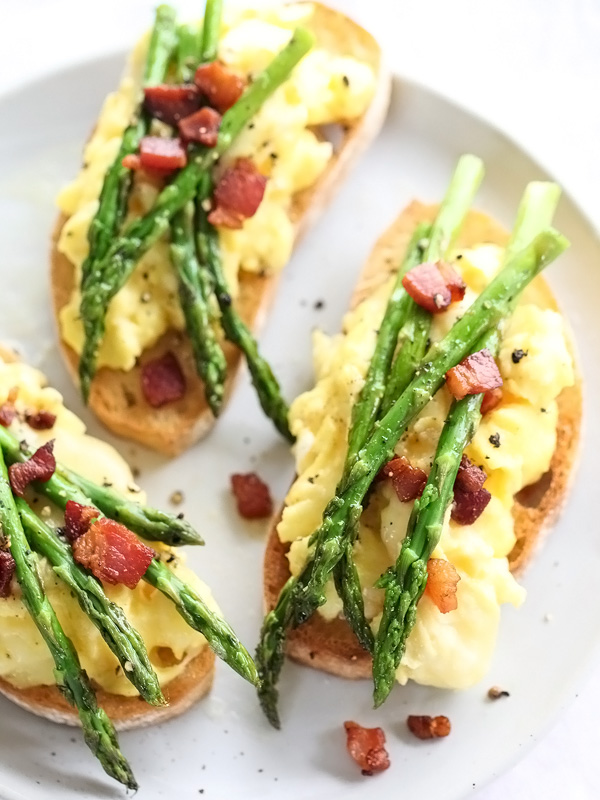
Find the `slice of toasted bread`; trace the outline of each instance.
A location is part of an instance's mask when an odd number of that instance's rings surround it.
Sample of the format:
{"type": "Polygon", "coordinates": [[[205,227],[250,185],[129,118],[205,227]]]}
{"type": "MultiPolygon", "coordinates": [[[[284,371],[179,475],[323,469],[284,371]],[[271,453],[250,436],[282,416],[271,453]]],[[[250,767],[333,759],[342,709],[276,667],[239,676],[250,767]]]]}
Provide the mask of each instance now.
{"type": "MultiPolygon", "coordinates": [[[[135,440],[169,456],[177,455],[207,433],[215,422],[205,400],[202,382],[196,373],[191,347],[186,334],[169,330],[153,347],[145,350],[135,367],[129,372],[105,368],[99,370],[93,382],[90,397],[90,407],[108,428],[119,435],[135,440]],[[176,352],[186,379],[187,389],[184,398],[158,409],[150,407],[143,397],[140,386],[140,372],[144,363],[169,351],[176,352]]],[[[350,53],[373,67],[377,76],[377,89],[368,109],[361,118],[344,124],[340,143],[327,167],[315,184],[295,195],[290,214],[295,226],[296,241],[320,215],[353,164],[375,137],[383,124],[389,103],[391,84],[390,76],[383,63],[379,46],[370,34],[344,15],[316,2],[315,11],[308,25],[316,34],[319,42],[333,52],[350,53]]],[[[278,275],[261,276],[244,272],[240,276],[240,289],[236,305],[242,318],[253,331],[258,331],[272,300],[278,280],[278,275]]],[[[52,240],[51,261],[51,282],[54,312],[57,319],[60,311],[72,294],[74,278],[74,265],[57,249],[57,241],[65,219],[62,215],[58,220],[52,240]]],[[[225,351],[228,367],[225,400],[230,396],[241,359],[240,352],[233,345],[225,344],[225,351]]],[[[59,336],[61,349],[71,376],[77,381],[78,355],[59,336]]]]}
{"type": "MultiPolygon", "coordinates": [[[[576,459],[581,415],[581,383],[578,376],[576,384],[563,390],[558,399],[559,412],[556,447],[549,472],[534,485],[525,488],[516,496],[513,511],[517,541],[509,557],[511,571],[518,571],[527,563],[556,519],[566,499],[576,459]]],[[[317,613],[305,624],[290,633],[286,653],[296,661],[342,677],[355,679],[371,677],[371,657],[361,646],[343,617],[328,622],[317,613]]],[[[438,206],[426,206],[414,200],[379,239],[370,255],[353,296],[352,305],[356,305],[369,295],[389,277],[389,264],[399,264],[417,222],[435,219],[438,206]]],[[[280,542],[276,530],[280,517],[276,518],[270,531],[264,561],[264,602],[267,610],[273,608],[281,588],[290,575],[286,556],[287,546],[280,542]]],[[[470,211],[457,242],[462,248],[484,243],[505,244],[509,236],[502,227],[481,212],[470,211]]],[[[557,304],[546,282],[539,276],[527,290],[530,300],[543,307],[557,309],[557,304]]]]}
{"type": "MultiPolygon", "coordinates": [[[[168,705],[157,707],[149,705],[139,696],[131,697],[109,693],[100,689],[96,692],[99,704],[107,713],[117,730],[126,730],[150,725],[168,720],[185,712],[208,692],[213,682],[214,674],[215,657],[207,644],[197,656],[192,659],[181,674],[163,687],[163,692],[168,705]]],[[[17,688],[5,680],[0,678],[0,692],[18,705],[35,714],[55,722],[71,725],[79,725],[77,711],[66,701],[56,685],[43,685],[22,689],[17,688]]]]}

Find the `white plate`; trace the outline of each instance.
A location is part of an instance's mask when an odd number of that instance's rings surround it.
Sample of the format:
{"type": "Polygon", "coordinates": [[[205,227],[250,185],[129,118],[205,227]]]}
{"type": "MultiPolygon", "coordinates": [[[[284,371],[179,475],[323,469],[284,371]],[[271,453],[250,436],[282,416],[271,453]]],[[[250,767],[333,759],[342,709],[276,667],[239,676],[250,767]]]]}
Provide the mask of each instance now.
{"type": "MultiPolygon", "coordinates": [[[[252,689],[220,664],[212,694],[184,717],[152,729],[122,735],[122,745],[141,783],[140,800],[167,798],[274,798],[357,798],[373,792],[435,797],[439,800],[462,797],[498,773],[523,752],[567,700],[598,640],[600,547],[594,530],[597,525],[594,450],[600,442],[598,416],[587,419],[580,475],[565,512],[545,548],[524,579],[530,598],[520,612],[505,608],[497,653],[488,678],[470,692],[452,693],[412,686],[396,689],[381,713],[371,711],[369,682],[346,682],[288,664],[281,684],[283,731],[278,734],[262,719],[252,689]],[[342,723],[346,718],[384,726],[393,768],[376,778],[363,779],[345,751],[342,723]],[[408,713],[447,713],[454,727],[449,739],[431,744],[419,742],[408,736],[404,722],[408,713]],[[494,683],[510,689],[510,699],[493,704],[486,701],[486,690],[494,683]]],[[[525,182],[546,176],[527,155],[486,124],[417,86],[397,84],[386,128],[321,221],[301,245],[284,275],[276,305],[262,337],[262,347],[281,377],[288,397],[311,385],[310,330],[317,324],[332,332],[338,330],[354,281],[375,239],[413,195],[432,201],[440,198],[459,153],[471,151],[483,157],[488,174],[477,204],[510,226],[525,182]],[[321,311],[313,306],[320,298],[327,302],[321,311]]],[[[81,146],[93,124],[102,98],[119,77],[121,56],[83,64],[40,81],[0,101],[0,113],[6,122],[0,134],[0,279],[0,339],[18,344],[26,358],[46,371],[53,384],[64,392],[68,404],[88,421],[93,432],[106,435],[83,408],[58,356],[48,304],[47,257],[55,193],[78,169],[81,146]]],[[[292,457],[260,412],[244,374],[233,401],[211,437],[172,463],[113,439],[128,461],[142,469],[141,482],[156,505],[165,504],[173,489],[185,492],[185,511],[207,539],[207,547],[190,553],[191,562],[211,585],[225,613],[250,648],[256,643],[261,617],[261,565],[264,542],[263,525],[245,525],[233,511],[227,483],[231,472],[255,469],[268,480],[277,499],[282,499],[293,473],[292,457]]],[[[4,700],[0,701],[0,795],[5,798],[117,798],[123,793],[103,775],[75,731],[39,720],[4,700]]],[[[598,351],[599,244],[581,212],[564,197],[556,223],[574,244],[551,272],[551,282],[575,329],[584,367],[598,351]]],[[[598,370],[586,372],[588,397],[599,396],[598,370]]]]}

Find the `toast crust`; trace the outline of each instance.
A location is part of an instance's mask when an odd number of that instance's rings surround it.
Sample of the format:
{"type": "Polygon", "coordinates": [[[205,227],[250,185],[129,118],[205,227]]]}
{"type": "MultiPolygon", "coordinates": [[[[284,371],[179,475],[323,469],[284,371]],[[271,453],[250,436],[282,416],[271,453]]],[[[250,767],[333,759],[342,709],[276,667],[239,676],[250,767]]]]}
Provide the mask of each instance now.
{"type": "MultiPolygon", "coordinates": [[[[92,384],[89,405],[105,426],[115,433],[138,442],[169,456],[176,456],[207,434],[215,420],[205,400],[202,381],[196,374],[191,346],[185,333],[170,330],[152,347],[145,350],[134,368],[129,373],[104,367],[99,370],[92,384]],[[170,351],[176,352],[186,379],[187,391],[182,399],[157,409],[151,408],[144,399],[140,387],[140,375],[143,364],[170,351]]],[[[341,142],[324,172],[314,185],[294,195],[290,215],[295,227],[295,243],[318,218],[354,163],[379,132],[386,115],[391,92],[391,78],[382,61],[380,48],[372,36],[348,17],[316,2],[310,26],[317,34],[320,42],[333,51],[351,52],[374,68],[377,76],[377,89],[369,107],[361,118],[344,123],[341,142]]],[[[72,379],[77,383],[78,354],[62,340],[58,319],[60,311],[70,298],[74,287],[74,267],[64,254],[58,252],[57,241],[67,217],[59,215],[51,242],[51,293],[61,352],[72,379]]],[[[277,274],[265,276],[241,272],[239,296],[235,302],[242,319],[255,332],[259,331],[273,299],[279,278],[277,274]]],[[[241,354],[232,344],[225,343],[224,348],[228,369],[224,403],[230,397],[241,362],[241,354]]]]}
{"type": "MultiPolygon", "coordinates": [[[[214,676],[215,656],[207,645],[188,664],[183,673],[163,687],[163,692],[168,705],[160,707],[150,706],[139,696],[131,697],[109,693],[101,689],[96,690],[99,705],[105,710],[117,730],[127,730],[159,723],[184,713],[210,690],[214,676]]],[[[37,715],[55,722],[76,726],[80,724],[77,713],[65,699],[56,685],[42,685],[21,690],[0,677],[0,692],[21,707],[37,715]]]]}
{"type": "MultiPolygon", "coordinates": [[[[562,390],[558,400],[557,442],[549,471],[535,484],[525,488],[515,496],[513,512],[517,542],[509,556],[510,570],[516,573],[522,570],[532,557],[556,520],[565,503],[576,465],[582,409],[581,379],[577,374],[575,385],[562,390]]],[[[317,613],[308,622],[290,632],[286,653],[295,661],[341,677],[354,679],[371,678],[371,657],[361,646],[345,620],[340,617],[329,622],[317,613]]],[[[413,201],[380,238],[375,245],[362,273],[351,302],[352,308],[375,291],[390,275],[390,264],[399,264],[417,222],[435,219],[438,207],[413,201]]],[[[290,575],[286,554],[289,545],[281,543],[276,531],[280,518],[280,513],[273,522],[270,531],[264,560],[263,585],[265,609],[269,610],[274,607],[280,590],[290,575]]],[[[457,242],[462,248],[481,243],[506,244],[508,233],[491,218],[477,211],[470,211],[457,242]]],[[[539,276],[526,291],[533,301],[544,307],[557,309],[557,304],[546,282],[539,276]]]]}

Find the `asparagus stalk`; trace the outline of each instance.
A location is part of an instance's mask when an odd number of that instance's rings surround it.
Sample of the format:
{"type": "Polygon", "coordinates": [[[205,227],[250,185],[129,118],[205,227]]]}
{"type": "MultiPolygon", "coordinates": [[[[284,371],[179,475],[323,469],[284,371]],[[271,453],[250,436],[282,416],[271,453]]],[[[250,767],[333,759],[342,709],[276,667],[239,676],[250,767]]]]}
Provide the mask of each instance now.
{"type": "MultiPolygon", "coordinates": [[[[421,262],[431,230],[431,225],[422,222],[415,229],[407,248],[406,255],[401,265],[380,326],[373,354],[361,393],[353,408],[348,441],[348,450],[345,463],[344,478],[351,467],[366,439],[378,415],[396,346],[399,331],[405,319],[408,308],[406,300],[411,300],[402,286],[402,279],[407,271],[421,262]]],[[[373,646],[373,634],[364,614],[364,603],[359,576],[353,561],[353,546],[358,534],[358,521],[348,539],[345,551],[333,573],[336,590],[343,603],[344,615],[364,648],[371,653],[373,646]]]]}
{"type": "Polygon", "coordinates": [[[178,80],[184,83],[188,83],[192,81],[199,61],[199,57],[202,38],[202,29],[197,23],[181,24],[177,30],[178,38],[178,43],[176,52],[178,80]]]}
{"type": "Polygon", "coordinates": [[[246,680],[255,685],[258,685],[258,674],[253,660],[232,629],[224,619],[210,610],[199,594],[181,580],[161,561],[154,558],[144,576],[144,580],[159,590],[174,603],[178,612],[190,627],[202,634],[215,654],[246,680]]]}
{"type": "MultiPolygon", "coordinates": [[[[131,530],[149,541],[159,541],[172,546],[179,546],[185,544],[204,544],[202,538],[186,520],[175,515],[130,501],[108,486],[101,486],[59,464],[57,470],[48,482],[36,484],[36,489],[62,509],[68,500],[94,505],[106,516],[123,524],[131,530]]],[[[9,430],[0,425],[0,448],[9,464],[26,461],[32,453],[17,440],[9,430]]]]}
{"type": "Polygon", "coordinates": [[[207,0],[205,8],[202,42],[200,57],[201,62],[205,63],[215,61],[218,55],[218,45],[220,34],[222,11],[222,0],[207,0]]]}
{"type": "Polygon", "coordinates": [[[268,363],[260,354],[256,340],[237,312],[232,302],[227,283],[221,264],[217,231],[208,221],[206,213],[202,207],[201,198],[210,195],[210,181],[207,175],[202,184],[197,205],[197,227],[198,249],[201,261],[210,271],[214,283],[217,300],[221,311],[221,322],[227,339],[236,345],[244,354],[261,406],[265,413],[273,422],[278,431],[289,441],[295,440],[288,425],[288,407],[282,396],[279,384],[268,363]]]}
{"type": "MultiPolygon", "coordinates": [[[[393,685],[395,672],[404,654],[407,640],[415,624],[417,607],[427,582],[427,562],[441,537],[446,511],[453,498],[453,488],[463,452],[476,431],[481,417],[480,410],[483,394],[467,397],[454,403],[441,435],[431,471],[421,499],[416,501],[405,538],[395,566],[389,569],[380,580],[379,586],[385,589],[384,609],[375,643],[373,667],[375,706],[381,705],[387,697],[393,685]]],[[[505,264],[537,234],[551,223],[561,191],[556,184],[535,182],[528,185],[520,205],[514,230],[504,255],[505,264]]],[[[486,348],[496,355],[501,340],[497,329],[490,329],[476,345],[475,350],[486,348]]],[[[517,299],[516,295],[509,304],[509,313],[517,299]]]]}
{"type": "MultiPolygon", "coordinates": [[[[141,139],[148,130],[148,119],[145,114],[139,113],[138,118],[127,127],[123,135],[121,145],[114,161],[107,171],[99,199],[98,209],[90,224],[88,234],[89,252],[82,266],[82,287],[84,287],[93,271],[94,264],[105,256],[111,243],[126,215],[128,199],[132,180],[132,171],[122,166],[122,161],[124,157],[137,151],[141,139]]],[[[143,86],[152,86],[163,82],[176,42],[175,23],[175,11],[167,5],[161,5],[157,9],[147,55],[143,80],[143,86]]]]}
{"type": "MultiPolygon", "coordinates": [[[[432,229],[428,246],[424,255],[424,261],[436,261],[445,257],[457,235],[483,177],[484,169],[482,160],[468,153],[460,158],[432,229]]],[[[406,311],[405,322],[398,337],[398,354],[392,368],[386,387],[381,411],[382,415],[387,412],[397,397],[401,395],[410,382],[427,349],[431,324],[431,314],[406,295],[406,311]]]]}
{"type": "Polygon", "coordinates": [[[95,695],[85,671],[81,667],[77,653],[71,641],[66,635],[45,593],[38,574],[35,558],[29,548],[15,504],[8,478],[8,471],[2,454],[0,452],[0,516],[3,543],[8,544],[16,565],[16,575],[22,594],[22,600],[50,651],[55,664],[54,673],[58,687],[66,699],[78,712],[86,743],[109,775],[134,791],[138,787],[128,762],[120,751],[116,733],[106,713],[98,707],[95,695]]]}
{"type": "Polygon", "coordinates": [[[139,633],[130,625],[121,608],[107,597],[100,582],[74,561],[70,548],[39,518],[22,498],[16,498],[16,506],[29,543],[32,549],[48,560],[55,572],[67,585],[78,601],[82,609],[96,627],[123,668],[123,673],[136,688],[144,700],[153,705],[165,704],[159,682],[152,666],[144,643],[139,633]]]}
{"type": "Polygon", "coordinates": [[[217,144],[214,148],[195,148],[189,163],[160,194],[153,208],[148,214],[130,223],[119,237],[115,238],[105,255],[91,266],[88,285],[82,291],[81,314],[84,324],[85,339],[79,365],[80,382],[83,398],[87,403],[92,379],[96,371],[98,349],[105,332],[105,316],[110,301],[129,278],[137,262],[153,243],[166,233],[173,215],[194,198],[201,179],[231,144],[268,98],[289,76],[294,67],[312,47],[314,39],[310,32],[298,27],[288,43],[273,60],[269,66],[259,74],[236,103],[224,114],[217,144]]]}
{"type": "Polygon", "coordinates": [[[538,235],[531,244],[515,255],[441,341],[430,348],[428,359],[410,384],[379,423],[361,450],[346,480],[325,510],[321,526],[313,535],[315,550],[297,581],[287,591],[293,597],[281,596],[275,608],[265,619],[257,655],[258,671],[263,682],[271,681],[271,685],[263,685],[261,692],[263,708],[270,719],[278,719],[276,707],[266,705],[278,697],[273,684],[277,678],[285,639],[285,628],[291,618],[293,624],[300,624],[307,620],[324,601],[324,586],[344,552],[346,528],[360,508],[365,495],[382,465],[391,457],[397,441],[443,383],[446,372],[464,358],[488,329],[493,329],[509,311],[514,297],[522,292],[527,284],[566,249],[568,241],[554,229],[547,229],[538,235]]]}

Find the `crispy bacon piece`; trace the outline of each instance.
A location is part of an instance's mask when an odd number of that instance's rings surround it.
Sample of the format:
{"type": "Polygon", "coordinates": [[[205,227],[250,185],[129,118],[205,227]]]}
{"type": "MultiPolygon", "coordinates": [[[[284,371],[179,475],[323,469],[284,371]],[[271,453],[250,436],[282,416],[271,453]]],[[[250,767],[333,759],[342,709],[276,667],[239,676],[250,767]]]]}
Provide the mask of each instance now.
{"type": "Polygon", "coordinates": [[[413,735],[422,740],[445,737],[451,732],[451,725],[448,717],[441,715],[433,717],[425,715],[421,716],[417,715],[409,715],[407,719],[407,724],[409,729],[413,735]]]}
{"type": "Polygon", "coordinates": [[[139,164],[141,168],[169,173],[186,166],[187,162],[187,156],[186,151],[180,139],[154,136],[145,136],[140,143],[139,164]]]}
{"type": "Polygon", "coordinates": [[[464,297],[466,287],[461,278],[451,266],[443,262],[425,262],[409,270],[403,278],[402,283],[406,291],[416,303],[432,313],[441,313],[453,302],[460,300],[464,297]]]}
{"type": "Polygon", "coordinates": [[[15,570],[15,562],[12,556],[8,550],[2,550],[0,553],[0,597],[5,598],[9,597],[11,593],[11,585],[15,570]]]}
{"type": "Polygon", "coordinates": [[[428,575],[425,592],[435,604],[441,613],[444,614],[457,609],[457,587],[460,577],[454,566],[445,559],[428,559],[427,566],[428,575]]]}
{"type": "Polygon", "coordinates": [[[385,748],[386,737],[384,731],[380,728],[366,728],[353,721],[345,721],[344,726],[347,737],[347,748],[350,755],[361,769],[363,775],[370,776],[377,772],[383,771],[389,768],[390,764],[389,756],[385,748]]]}
{"type": "Polygon", "coordinates": [[[390,479],[400,502],[408,502],[413,500],[421,495],[425,486],[427,480],[427,476],[425,472],[419,468],[412,466],[404,456],[399,456],[388,462],[382,469],[380,474],[385,478],[390,479]]]}
{"type": "Polygon", "coordinates": [[[497,365],[489,349],[485,348],[468,356],[461,362],[446,373],[446,385],[454,397],[459,400],[468,395],[478,394],[483,392],[501,387],[503,382],[497,365]]]}
{"type": "Polygon", "coordinates": [[[199,142],[207,147],[214,147],[217,143],[219,130],[222,118],[220,114],[210,107],[206,106],[179,121],[179,132],[182,138],[187,141],[199,142]]]}
{"type": "Polygon", "coordinates": [[[48,430],[54,427],[56,420],[56,415],[50,412],[43,410],[33,413],[27,413],[25,418],[28,425],[35,430],[48,430]]]}
{"type": "Polygon", "coordinates": [[[200,91],[208,100],[212,106],[222,113],[231,107],[239,98],[244,90],[246,83],[242,77],[217,61],[206,64],[200,65],[196,71],[194,81],[200,91]]]}
{"type": "Polygon", "coordinates": [[[170,125],[175,126],[182,119],[190,115],[200,107],[201,101],[200,91],[195,84],[174,85],[162,84],[162,85],[144,88],[144,107],[150,115],[170,125]]]}
{"type": "Polygon", "coordinates": [[[264,195],[267,179],[257,169],[252,161],[246,158],[239,158],[233,166],[225,170],[215,189],[214,196],[215,205],[208,218],[212,224],[232,228],[241,228],[244,220],[254,215],[259,207],[264,195]]]}
{"type": "Polygon", "coordinates": [[[141,159],[139,154],[128,154],[123,158],[121,163],[123,167],[128,169],[135,170],[141,170],[141,159]]]}
{"type": "Polygon", "coordinates": [[[269,488],[255,472],[245,474],[231,474],[231,487],[236,500],[238,512],[244,519],[259,519],[268,517],[272,514],[273,506],[269,488]]]}
{"type": "Polygon", "coordinates": [[[466,492],[475,492],[482,488],[487,476],[483,469],[477,466],[470,460],[466,454],[463,454],[457,475],[454,485],[454,490],[466,492]]]}
{"type": "Polygon", "coordinates": [[[95,507],[89,506],[85,506],[69,499],[66,505],[65,510],[65,519],[64,536],[71,544],[81,536],[87,532],[93,520],[100,517],[100,512],[95,507]]]}
{"type": "Polygon", "coordinates": [[[170,351],[159,358],[147,362],[142,366],[141,375],[141,384],[142,392],[147,402],[154,408],[158,408],[166,404],[180,399],[185,395],[186,387],[185,377],[178,361],[174,354],[170,351]]]}
{"type": "Polygon", "coordinates": [[[101,516],[89,526],[88,530],[75,540],[72,547],[75,559],[94,574],[99,580],[111,584],[125,584],[130,590],[134,588],[146,571],[155,554],[153,550],[144,544],[128,529],[119,523],[101,516]]]}
{"type": "Polygon", "coordinates": [[[13,403],[8,401],[0,406],[0,424],[4,427],[9,427],[14,420],[16,416],[16,409],[13,403]]]}
{"type": "Polygon", "coordinates": [[[481,406],[481,414],[484,415],[491,411],[502,401],[503,395],[502,387],[489,390],[484,393],[481,406]]]}
{"type": "Polygon", "coordinates": [[[487,489],[482,488],[476,491],[471,491],[467,492],[455,489],[454,494],[454,501],[451,513],[451,518],[460,525],[469,525],[474,523],[484,511],[491,499],[491,494],[487,489]]]}
{"type": "Polygon", "coordinates": [[[8,470],[10,482],[13,492],[19,496],[23,496],[26,488],[34,481],[46,482],[50,480],[56,468],[56,461],[53,454],[54,440],[51,440],[39,448],[27,461],[11,465],[8,470]]]}

